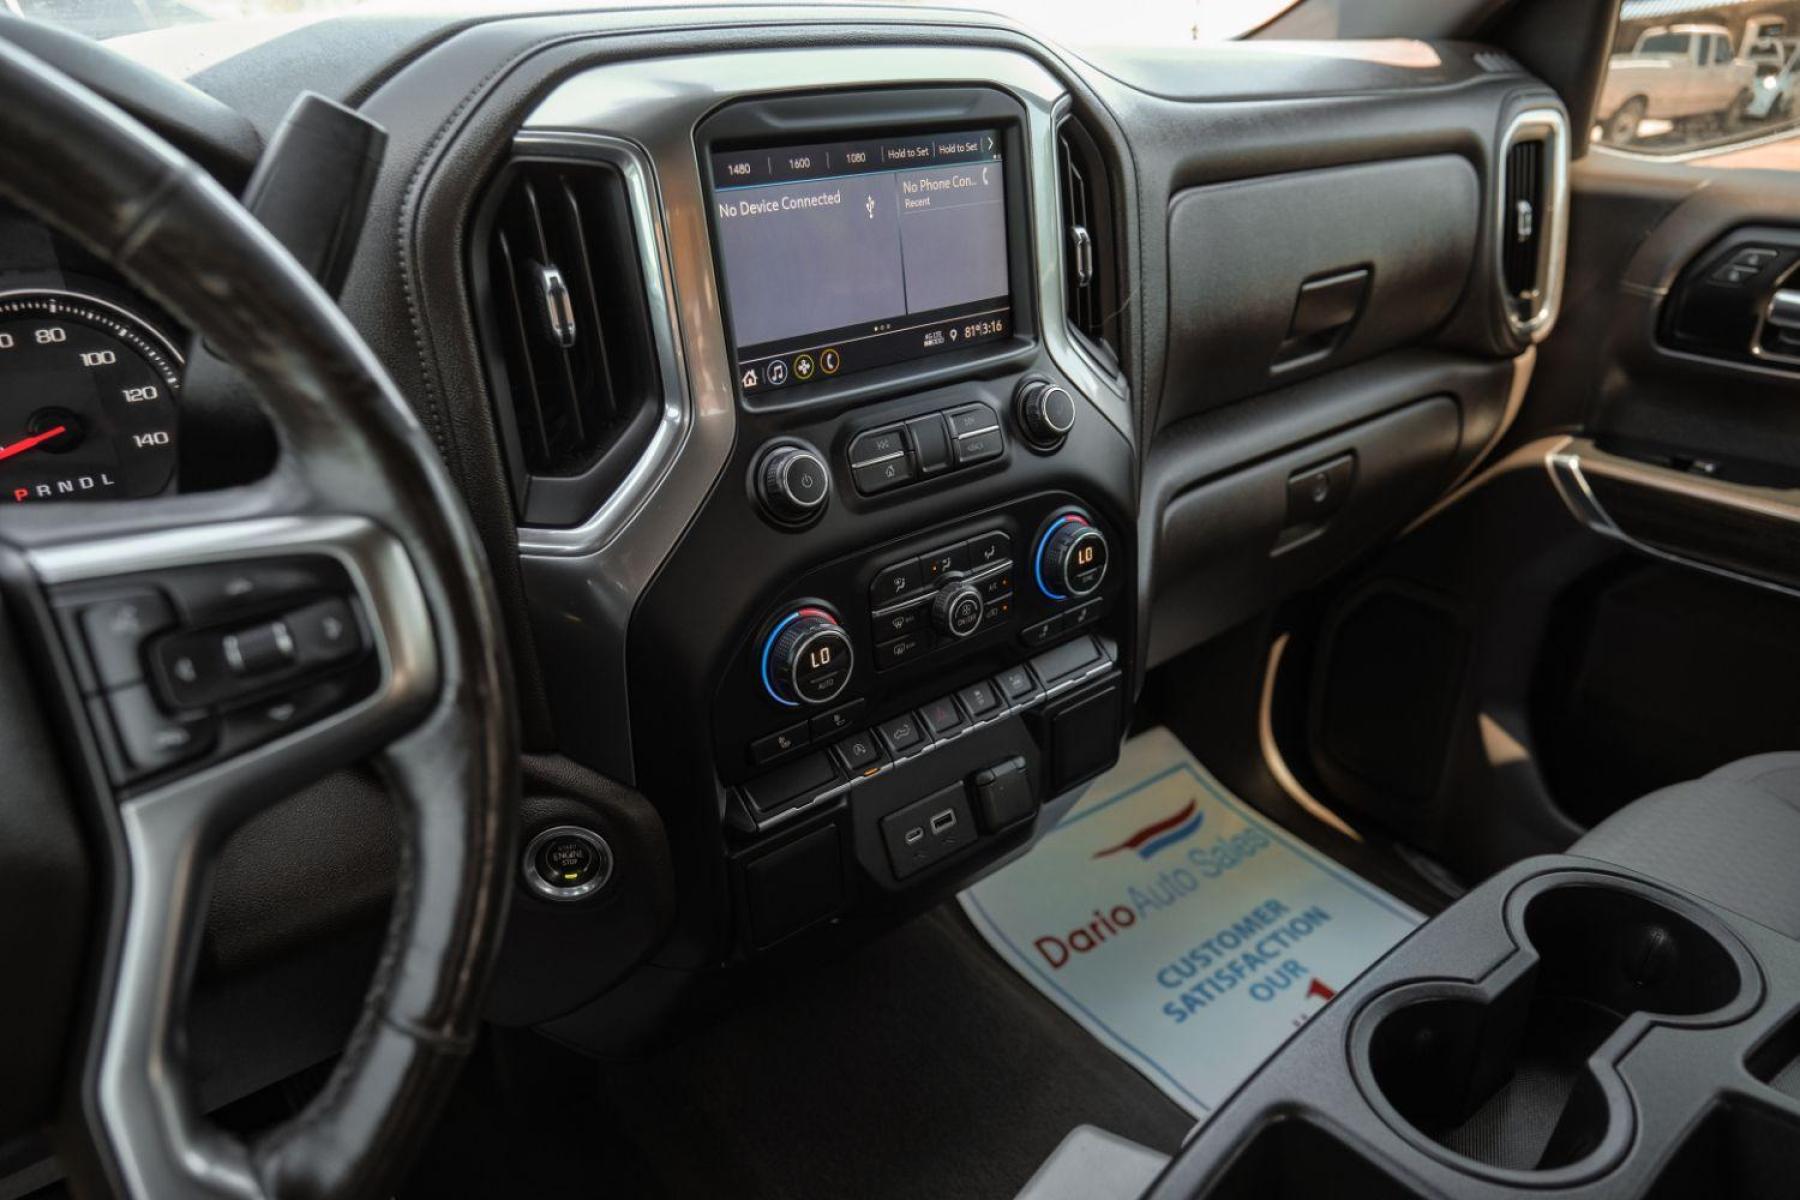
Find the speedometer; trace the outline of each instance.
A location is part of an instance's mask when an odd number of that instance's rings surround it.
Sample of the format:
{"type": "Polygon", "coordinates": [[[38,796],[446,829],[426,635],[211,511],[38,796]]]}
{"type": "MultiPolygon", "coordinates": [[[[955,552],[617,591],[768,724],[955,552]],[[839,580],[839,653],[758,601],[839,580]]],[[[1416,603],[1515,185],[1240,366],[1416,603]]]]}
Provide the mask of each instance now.
{"type": "Polygon", "coordinates": [[[0,293],[0,498],[17,503],[62,499],[130,498],[160,494],[172,484],[176,465],[177,395],[181,385],[181,355],[153,326],[123,308],[93,296],[67,292],[35,290],[0,293]]]}

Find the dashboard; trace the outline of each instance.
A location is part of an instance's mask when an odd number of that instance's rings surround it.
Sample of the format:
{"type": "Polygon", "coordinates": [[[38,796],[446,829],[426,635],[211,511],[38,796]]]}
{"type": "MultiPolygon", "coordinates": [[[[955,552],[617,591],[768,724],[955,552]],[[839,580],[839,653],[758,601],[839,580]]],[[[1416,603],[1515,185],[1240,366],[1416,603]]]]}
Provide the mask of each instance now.
{"type": "MultiPolygon", "coordinates": [[[[1290,48],[1202,47],[1178,60],[1064,52],[997,18],[903,9],[711,15],[702,9],[320,24],[303,32],[316,55],[254,49],[198,76],[226,126],[266,142],[302,88],[343,101],[387,135],[339,300],[430,430],[468,498],[506,615],[528,745],[518,888],[488,1017],[604,1054],[760,972],[855,941],[941,901],[1029,848],[1115,759],[1147,671],[1318,582],[1425,511],[1500,440],[1542,321],[1519,322],[1520,293],[1556,295],[1567,215],[1563,173],[1539,171],[1528,196],[1507,170],[1518,148],[1566,164],[1570,138],[1556,94],[1517,65],[1464,45],[1421,45],[1401,60],[1290,48]],[[1500,263],[1501,215],[1523,200],[1542,209],[1539,232],[1500,263]]],[[[227,485],[248,444],[218,371],[156,307],[19,218],[0,222],[0,489],[16,503],[227,485]]],[[[283,869],[227,875],[208,957],[224,982],[274,955],[339,943],[378,910],[395,847],[365,779],[290,801],[313,837],[245,842],[283,869]],[[245,917],[273,904],[293,916],[274,932],[245,917]]],[[[279,1063],[212,1060],[214,1094],[227,1097],[325,1052],[337,1030],[299,1012],[279,1063]]],[[[231,147],[194,120],[189,151],[216,163],[231,147]]]]}
{"type": "Polygon", "coordinates": [[[0,443],[0,490],[9,503],[158,496],[174,489],[177,470],[178,405],[185,364],[177,327],[144,298],[135,295],[86,256],[20,214],[0,211],[0,443]]]}

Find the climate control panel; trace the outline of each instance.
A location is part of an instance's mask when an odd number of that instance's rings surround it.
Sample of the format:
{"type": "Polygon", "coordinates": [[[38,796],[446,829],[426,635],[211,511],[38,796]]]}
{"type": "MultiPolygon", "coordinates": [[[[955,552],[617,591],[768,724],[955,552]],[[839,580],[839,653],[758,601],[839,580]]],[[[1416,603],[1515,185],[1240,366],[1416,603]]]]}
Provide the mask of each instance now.
{"type": "Polygon", "coordinates": [[[748,636],[742,657],[722,681],[713,715],[717,760],[728,783],[741,782],[814,750],[833,749],[857,729],[919,709],[946,690],[994,678],[1062,642],[1073,640],[1126,606],[1116,603],[1125,573],[1110,568],[1115,539],[1104,518],[1072,496],[1047,494],[821,565],[793,581],[748,636]]]}

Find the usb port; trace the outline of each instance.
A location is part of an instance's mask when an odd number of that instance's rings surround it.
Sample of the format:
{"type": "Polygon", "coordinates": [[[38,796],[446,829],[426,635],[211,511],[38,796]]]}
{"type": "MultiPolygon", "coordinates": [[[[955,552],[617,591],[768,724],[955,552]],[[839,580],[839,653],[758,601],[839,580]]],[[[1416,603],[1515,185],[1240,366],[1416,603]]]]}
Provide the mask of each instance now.
{"type": "Polygon", "coordinates": [[[924,839],[926,830],[922,827],[915,827],[907,832],[904,837],[905,844],[909,846],[915,845],[924,839]]]}
{"type": "Polygon", "coordinates": [[[930,830],[935,835],[941,835],[955,826],[957,819],[956,813],[952,810],[946,809],[933,816],[930,820],[930,830]]]}

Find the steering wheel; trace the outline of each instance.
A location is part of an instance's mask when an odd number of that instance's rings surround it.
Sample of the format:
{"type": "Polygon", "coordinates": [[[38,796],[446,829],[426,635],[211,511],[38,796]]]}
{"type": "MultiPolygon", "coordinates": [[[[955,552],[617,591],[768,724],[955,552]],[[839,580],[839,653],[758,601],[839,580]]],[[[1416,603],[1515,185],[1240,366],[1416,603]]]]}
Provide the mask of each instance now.
{"type": "MultiPolygon", "coordinates": [[[[202,170],[120,111],[26,53],[0,41],[0,194],[80,242],[161,303],[253,384],[279,437],[280,463],[266,480],[246,488],[127,502],[10,505],[0,516],[0,571],[12,624],[0,636],[47,647],[7,684],[64,729],[68,777],[22,777],[9,763],[5,803],[72,790],[90,804],[113,890],[80,1060],[77,1129],[86,1133],[109,1188],[138,1197],[385,1197],[430,1127],[471,1044],[505,913],[518,786],[516,714],[495,599],[466,510],[421,426],[345,317],[284,250],[202,170]],[[403,849],[386,941],[356,1031],[324,1089],[295,1119],[248,1143],[220,1129],[199,1110],[183,1056],[184,1008],[200,939],[212,862],[232,828],[327,772],[362,760],[376,763],[397,802],[403,849]],[[135,770],[122,711],[143,689],[106,690],[115,662],[77,637],[87,596],[150,593],[172,598],[176,630],[215,644],[204,601],[280,596],[285,579],[339,616],[327,636],[360,635],[360,668],[319,683],[309,674],[248,733],[225,722],[204,753],[163,771],[135,770]]],[[[144,752],[153,760],[182,738],[166,732],[144,752]]],[[[0,663],[19,663],[14,647],[0,645],[0,663]]]]}

